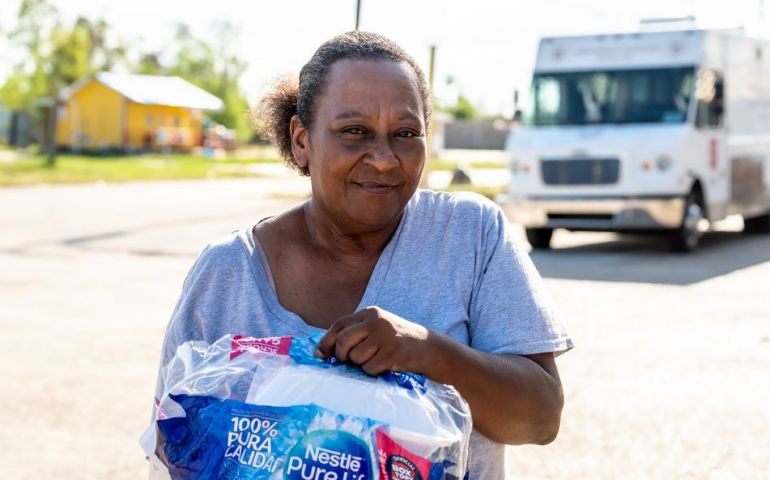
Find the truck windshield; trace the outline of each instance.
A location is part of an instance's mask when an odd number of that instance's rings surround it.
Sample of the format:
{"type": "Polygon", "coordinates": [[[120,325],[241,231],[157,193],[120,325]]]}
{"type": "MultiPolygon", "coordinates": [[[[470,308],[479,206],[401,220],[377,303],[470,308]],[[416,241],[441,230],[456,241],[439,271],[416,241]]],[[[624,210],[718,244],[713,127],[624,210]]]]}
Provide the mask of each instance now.
{"type": "Polygon", "coordinates": [[[538,73],[534,75],[529,109],[525,118],[526,123],[537,126],[636,123],[685,123],[693,82],[694,67],[615,71],[605,71],[562,73],[538,73]]]}

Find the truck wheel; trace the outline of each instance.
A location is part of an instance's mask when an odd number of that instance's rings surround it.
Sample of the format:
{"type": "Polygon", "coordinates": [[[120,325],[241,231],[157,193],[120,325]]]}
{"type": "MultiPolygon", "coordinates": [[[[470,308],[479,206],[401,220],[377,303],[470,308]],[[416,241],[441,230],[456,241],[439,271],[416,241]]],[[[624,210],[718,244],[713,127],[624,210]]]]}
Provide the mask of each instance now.
{"type": "Polygon", "coordinates": [[[702,196],[696,191],[691,191],[686,200],[683,218],[680,227],[670,232],[669,241],[670,249],[675,252],[684,253],[693,251],[696,247],[702,234],[698,228],[699,223],[704,217],[704,212],[702,196]]]}
{"type": "Polygon", "coordinates": [[[744,218],[744,232],[751,234],[770,233],[770,213],[750,218],[744,218]]]}
{"type": "Polygon", "coordinates": [[[549,249],[553,232],[553,228],[526,228],[525,230],[527,239],[533,248],[534,249],[549,249]]]}

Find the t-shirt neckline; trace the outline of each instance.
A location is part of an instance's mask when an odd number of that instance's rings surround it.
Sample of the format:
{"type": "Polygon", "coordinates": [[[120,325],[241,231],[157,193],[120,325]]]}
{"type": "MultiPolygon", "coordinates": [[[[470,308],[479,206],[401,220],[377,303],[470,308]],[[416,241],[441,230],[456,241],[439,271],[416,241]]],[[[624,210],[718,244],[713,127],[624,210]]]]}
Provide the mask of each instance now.
{"type": "MultiPolygon", "coordinates": [[[[252,224],[241,231],[242,240],[246,243],[251,254],[250,260],[258,289],[269,311],[277,318],[289,325],[307,334],[326,331],[324,329],[307,324],[299,315],[285,308],[280,302],[278,298],[273,275],[265,253],[261,245],[254,235],[253,230],[256,224],[252,224]]],[[[386,245],[376,263],[361,299],[355,310],[358,311],[366,307],[376,305],[390,266],[392,258],[408,215],[408,203],[392,236],[386,245]]]]}

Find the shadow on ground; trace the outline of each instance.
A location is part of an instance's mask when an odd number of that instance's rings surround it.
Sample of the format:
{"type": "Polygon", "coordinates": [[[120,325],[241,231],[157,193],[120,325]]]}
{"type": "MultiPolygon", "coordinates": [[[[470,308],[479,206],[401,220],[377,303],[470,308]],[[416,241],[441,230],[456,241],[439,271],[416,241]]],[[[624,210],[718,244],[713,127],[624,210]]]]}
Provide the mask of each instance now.
{"type": "Polygon", "coordinates": [[[665,240],[651,236],[618,235],[614,240],[567,247],[544,251],[533,251],[531,256],[542,276],[550,278],[572,279],[598,281],[651,283],[677,285],[690,285],[766,262],[770,261],[770,235],[751,236],[736,232],[712,232],[703,237],[697,250],[688,254],[669,253],[665,240]]]}
{"type": "Polygon", "coordinates": [[[252,208],[208,215],[202,215],[140,223],[113,230],[93,232],[86,235],[38,238],[5,247],[0,245],[0,254],[38,256],[43,255],[40,248],[51,247],[62,247],[95,253],[118,253],[145,256],[196,257],[202,245],[213,239],[230,232],[232,228],[221,227],[228,217],[247,218],[254,212],[252,208]],[[186,241],[179,239],[178,231],[188,231],[192,229],[212,232],[208,238],[206,234],[192,235],[193,240],[186,243],[194,246],[192,250],[183,248],[186,241]]]}

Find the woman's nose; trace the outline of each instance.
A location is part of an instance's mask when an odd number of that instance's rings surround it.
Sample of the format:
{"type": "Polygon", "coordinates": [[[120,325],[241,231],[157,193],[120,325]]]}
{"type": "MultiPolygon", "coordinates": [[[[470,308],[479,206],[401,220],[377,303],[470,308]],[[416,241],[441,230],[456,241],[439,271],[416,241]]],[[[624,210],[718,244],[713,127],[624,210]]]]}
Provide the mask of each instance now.
{"type": "Polygon", "coordinates": [[[390,139],[383,136],[376,136],[371,143],[371,147],[364,159],[366,163],[374,167],[380,171],[387,171],[398,166],[399,164],[399,160],[394,151],[390,139]]]}

